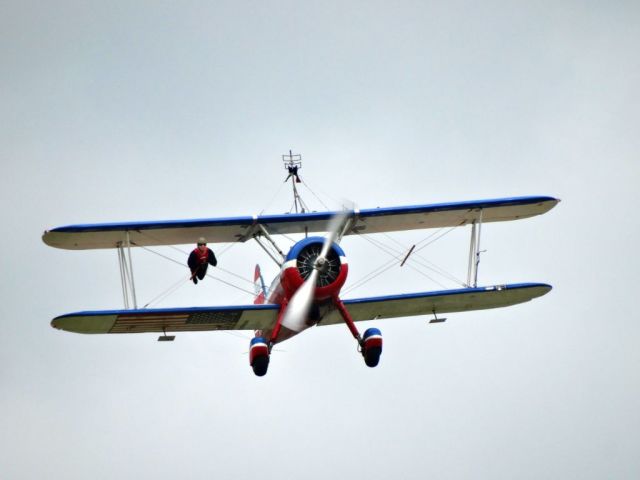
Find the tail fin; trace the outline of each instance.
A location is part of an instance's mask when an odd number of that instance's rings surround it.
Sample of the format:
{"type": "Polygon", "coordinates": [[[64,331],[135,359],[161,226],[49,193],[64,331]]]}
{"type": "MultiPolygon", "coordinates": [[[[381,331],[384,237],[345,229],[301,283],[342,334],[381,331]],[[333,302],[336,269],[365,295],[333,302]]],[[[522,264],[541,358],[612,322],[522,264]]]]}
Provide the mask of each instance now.
{"type": "Polygon", "coordinates": [[[266,300],[266,294],[267,296],[266,288],[259,264],[256,264],[254,274],[254,289],[256,296],[254,300],[254,304],[264,304],[266,300]]]}

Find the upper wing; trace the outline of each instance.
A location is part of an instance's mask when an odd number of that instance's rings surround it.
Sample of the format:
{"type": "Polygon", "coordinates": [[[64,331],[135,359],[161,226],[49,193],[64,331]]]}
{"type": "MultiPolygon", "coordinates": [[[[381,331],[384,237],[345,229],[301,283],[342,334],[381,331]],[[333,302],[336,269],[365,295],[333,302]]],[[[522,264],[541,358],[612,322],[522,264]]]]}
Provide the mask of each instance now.
{"type": "Polygon", "coordinates": [[[256,305],[211,307],[123,310],[95,311],[86,311],[67,314],[52,319],[51,325],[55,328],[78,333],[123,333],[200,331],[219,330],[250,330],[270,328],[276,321],[279,305],[271,304],[256,305]]]}
{"type": "MultiPolygon", "coordinates": [[[[508,306],[529,301],[549,292],[552,287],[546,284],[536,283],[517,284],[438,291],[344,300],[344,305],[352,316],[354,321],[360,321],[384,318],[437,314],[496,308],[508,306]]],[[[344,322],[337,310],[333,309],[320,320],[320,325],[329,325],[344,322]]]]}
{"type": "MultiPolygon", "coordinates": [[[[244,242],[260,231],[260,226],[264,227],[272,234],[285,234],[327,231],[329,221],[337,212],[313,212],[311,213],[183,220],[90,224],[64,226],[45,231],[43,241],[50,246],[67,249],[90,249],[113,248],[127,243],[127,235],[132,246],[150,246],[194,243],[198,238],[204,236],[211,243],[244,242]]],[[[353,221],[345,234],[374,233],[419,229],[461,226],[479,219],[482,214],[482,223],[520,219],[545,213],[556,205],[559,200],[549,196],[530,196],[487,200],[356,210],[353,221]]]]}

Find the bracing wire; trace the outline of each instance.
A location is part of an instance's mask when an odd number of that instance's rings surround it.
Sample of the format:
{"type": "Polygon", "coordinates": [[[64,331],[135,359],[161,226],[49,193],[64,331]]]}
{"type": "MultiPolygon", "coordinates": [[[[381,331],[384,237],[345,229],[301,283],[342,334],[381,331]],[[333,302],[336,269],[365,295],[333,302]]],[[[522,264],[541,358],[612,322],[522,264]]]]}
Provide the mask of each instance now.
{"type": "MultiPolygon", "coordinates": [[[[232,248],[237,245],[238,242],[234,242],[229,244],[225,247],[216,253],[216,257],[220,258],[221,257],[228,251],[232,248]]],[[[168,245],[170,248],[181,253],[185,255],[186,255],[190,253],[173,245],[168,245]]]]}
{"type": "Polygon", "coordinates": [[[431,276],[410,264],[407,264],[407,266],[421,275],[425,277],[438,285],[443,288],[446,288],[446,285],[445,285],[431,276]]]}
{"type": "MultiPolygon", "coordinates": [[[[401,250],[364,235],[358,234],[370,243],[392,257],[388,262],[373,270],[350,286],[344,293],[351,292],[367,283],[393,267],[401,258],[406,250],[405,246],[390,235],[383,233],[385,237],[397,245],[401,250]]],[[[457,226],[453,226],[444,232],[442,228],[434,232],[416,244],[410,262],[441,275],[449,280],[462,285],[466,284],[417,253],[449,233],[457,226]]],[[[145,307],[155,302],[162,301],[185,283],[181,280],[147,303],[145,307]]],[[[207,276],[224,284],[253,296],[255,292],[235,285],[207,272],[207,276]]],[[[139,246],[146,250],[179,265],[183,266],[183,263],[144,246],[139,246]]],[[[221,267],[216,268],[221,271],[253,285],[253,281],[221,267]]],[[[446,289],[443,284],[412,265],[406,264],[413,270],[446,289]]],[[[327,206],[317,194],[309,187],[307,183],[301,180],[303,184],[324,207],[329,210],[327,206]]],[[[221,257],[239,242],[233,242],[218,252],[216,256],[221,257]]],[[[265,211],[279,194],[286,182],[283,182],[273,197],[261,212],[265,211]]],[[[168,246],[184,255],[189,253],[173,245],[168,246]]],[[[154,237],[146,232],[138,232],[152,239],[154,237]]],[[[296,242],[290,236],[284,235],[290,242],[296,242]]],[[[308,210],[300,197],[301,205],[308,210]]]]}
{"type": "MultiPolygon", "coordinates": [[[[207,276],[227,285],[231,287],[252,295],[255,293],[251,290],[248,290],[233,284],[222,279],[218,277],[214,276],[207,272],[207,276]]],[[[139,246],[143,249],[177,264],[183,266],[182,262],[180,262],[172,258],[167,256],[148,248],[149,247],[139,246]]],[[[252,284],[253,282],[248,281],[252,284]]]]}
{"type": "Polygon", "coordinates": [[[451,227],[442,233],[443,234],[438,235],[436,235],[444,229],[440,229],[436,232],[425,239],[424,239],[416,245],[416,247],[421,244],[430,239],[430,238],[435,236],[436,237],[432,240],[416,249],[415,252],[417,252],[423,249],[432,244],[436,241],[448,234],[452,231],[458,227],[458,225],[451,227]]]}
{"type": "Polygon", "coordinates": [[[273,196],[265,206],[260,212],[258,215],[262,215],[271,205],[279,194],[283,187],[287,182],[286,181],[282,183],[281,183],[275,194],[273,196]]]}
{"type": "Polygon", "coordinates": [[[240,334],[232,331],[224,330],[219,330],[222,332],[235,337],[238,338],[240,338],[244,340],[248,340],[253,337],[240,334]]]}
{"type": "Polygon", "coordinates": [[[329,208],[320,198],[308,185],[302,178],[301,180],[302,184],[306,187],[319,202],[326,210],[330,210],[329,208]]]}
{"type": "MultiPolygon", "coordinates": [[[[422,262],[412,257],[408,258],[410,263],[406,264],[409,268],[426,277],[443,288],[447,287],[439,281],[412,265],[411,263],[415,263],[419,266],[438,274],[453,282],[463,286],[466,285],[457,278],[436,265],[420,256],[418,257],[424,262],[422,262]]],[[[403,251],[398,251],[393,248],[373,239],[365,238],[376,246],[390,255],[399,255],[408,249],[391,237],[387,235],[392,240],[403,248],[403,251]]]]}
{"type": "Polygon", "coordinates": [[[207,273],[206,276],[225,284],[231,287],[249,294],[253,296],[256,293],[252,290],[248,290],[241,287],[239,287],[218,277],[211,275],[213,274],[207,273]]]}
{"type": "MultiPolygon", "coordinates": [[[[357,281],[346,290],[345,293],[348,293],[362,286],[375,278],[386,271],[393,267],[399,260],[401,255],[396,255],[386,250],[382,250],[392,256],[391,260],[378,267],[357,281]]],[[[379,248],[382,248],[376,244],[376,242],[367,236],[362,235],[358,235],[379,248]]]]}
{"type": "Polygon", "coordinates": [[[421,246],[415,249],[412,255],[420,259],[426,263],[422,263],[414,258],[410,258],[410,261],[441,275],[449,280],[462,286],[466,286],[466,284],[458,278],[435,264],[417,253],[442,238],[458,227],[454,226],[446,230],[442,228],[427,237],[416,244],[416,247],[421,246]],[[423,245],[422,244],[428,241],[429,242],[423,245]]]}
{"type": "Polygon", "coordinates": [[[185,284],[188,279],[181,275],[180,280],[171,286],[166,290],[155,297],[144,305],[143,308],[146,308],[155,303],[159,303],[164,300],[169,296],[174,293],[181,287],[185,284]]]}
{"type": "MultiPolygon", "coordinates": [[[[458,278],[448,272],[435,264],[425,259],[421,256],[418,256],[418,258],[427,263],[423,263],[418,260],[414,259],[410,259],[412,263],[414,263],[424,268],[431,270],[436,273],[461,286],[466,286],[466,284],[458,278]]],[[[413,265],[407,264],[411,267],[413,265]]]]}
{"type": "MultiPolygon", "coordinates": [[[[222,267],[216,266],[217,269],[221,271],[237,278],[252,285],[253,285],[253,281],[246,278],[222,267]]],[[[141,246],[140,247],[148,251],[180,265],[183,266],[183,263],[169,257],[163,255],[147,247],[141,246]]],[[[237,241],[233,243],[231,243],[217,253],[216,252],[216,257],[219,258],[232,248],[237,245],[237,241]]],[[[186,251],[173,245],[166,245],[170,248],[184,255],[189,255],[189,252],[186,251]]],[[[143,234],[153,239],[153,237],[144,232],[143,234]]]]}
{"type": "Polygon", "coordinates": [[[295,242],[297,241],[290,236],[286,234],[282,233],[280,235],[289,241],[293,243],[297,243],[295,242]]]}
{"type": "MultiPolygon", "coordinates": [[[[362,286],[377,277],[391,268],[400,260],[403,252],[370,237],[362,234],[357,234],[393,258],[357,281],[344,292],[348,293],[362,286]]],[[[449,280],[464,286],[466,284],[431,262],[419,256],[424,262],[431,263],[433,266],[428,265],[418,261],[414,258],[409,258],[412,262],[417,264],[422,267],[430,270],[443,276],[449,280]]],[[[415,249],[413,254],[425,248],[449,233],[457,227],[452,227],[444,231],[441,228],[416,244],[416,248],[419,244],[421,246],[415,249]]],[[[407,264],[411,269],[417,272],[443,288],[447,288],[443,284],[424,272],[414,267],[413,265],[407,264]]],[[[406,249],[400,242],[385,234],[385,236],[401,247],[404,251],[406,249]]]]}
{"type": "Polygon", "coordinates": [[[371,272],[356,282],[347,289],[345,290],[345,294],[350,292],[362,286],[388,270],[394,266],[397,262],[399,258],[393,258],[386,263],[375,269],[371,272]]]}
{"type": "Polygon", "coordinates": [[[143,250],[147,251],[179,265],[182,267],[184,267],[183,263],[165,255],[161,253],[151,249],[148,247],[144,246],[140,246],[143,250]]]}
{"type": "MultiPolygon", "coordinates": [[[[406,249],[404,245],[386,233],[382,234],[402,248],[399,251],[372,238],[363,237],[389,255],[393,257],[392,260],[379,267],[352,285],[345,293],[358,288],[393,267],[395,263],[406,249]]],[[[463,285],[466,284],[436,265],[420,256],[418,257],[428,264],[420,263],[413,258],[409,259],[424,268],[429,269],[456,283],[463,285]]],[[[442,287],[446,288],[443,284],[432,277],[411,265],[407,266],[442,287]]],[[[313,190],[309,186],[305,181],[301,179],[302,183],[323,206],[328,210],[330,209],[313,190]]],[[[442,230],[438,230],[419,242],[416,246],[420,245],[438,234],[442,230]]],[[[420,250],[446,235],[450,230],[418,249],[420,250]]]]}
{"type": "MultiPolygon", "coordinates": [[[[434,272],[461,286],[467,286],[464,282],[452,274],[448,272],[434,263],[420,255],[414,250],[410,256],[409,261],[434,272]]],[[[401,247],[405,252],[408,248],[386,233],[383,233],[383,235],[401,247]]],[[[442,284],[409,264],[406,265],[430,279],[444,288],[442,284]]],[[[437,235],[441,229],[430,236],[427,239],[437,235]]],[[[425,241],[424,239],[415,245],[419,245],[425,241]]],[[[441,238],[452,229],[444,233],[440,238],[441,238]]],[[[438,239],[434,239],[430,244],[436,241],[438,239]]],[[[423,246],[419,249],[425,248],[423,246]]]]}
{"type": "Polygon", "coordinates": [[[403,246],[402,250],[397,250],[390,246],[384,244],[376,239],[361,235],[365,240],[392,256],[402,255],[403,251],[407,251],[403,246]]]}

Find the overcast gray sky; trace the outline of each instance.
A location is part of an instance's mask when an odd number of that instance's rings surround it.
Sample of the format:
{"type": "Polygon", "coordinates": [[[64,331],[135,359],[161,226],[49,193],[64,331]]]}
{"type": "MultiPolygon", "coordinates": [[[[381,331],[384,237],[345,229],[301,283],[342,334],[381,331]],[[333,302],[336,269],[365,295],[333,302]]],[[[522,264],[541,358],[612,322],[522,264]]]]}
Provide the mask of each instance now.
{"type": "MultiPolygon", "coordinates": [[[[311,478],[528,478],[634,479],[640,476],[639,350],[640,328],[636,319],[639,155],[640,8],[636,2],[178,2],[24,2],[0,4],[0,194],[3,231],[0,318],[0,477],[9,479],[64,478],[311,478]],[[250,333],[182,334],[171,344],[157,344],[155,335],[85,336],[52,330],[48,321],[64,312],[122,307],[115,252],[70,252],[48,248],[39,239],[44,229],[71,223],[243,215],[288,212],[292,202],[279,156],[290,148],[304,155],[303,178],[314,193],[332,209],[345,197],[363,208],[536,194],[557,196],[563,202],[546,216],[484,228],[480,284],[543,281],[555,289],[542,299],[508,309],[451,315],[445,325],[428,325],[426,316],[374,322],[385,334],[385,350],[378,369],[365,367],[345,326],[312,329],[281,345],[265,378],[253,377],[246,354],[250,333]]],[[[186,269],[143,250],[133,252],[139,302],[145,304],[186,275],[186,269]]],[[[157,306],[249,304],[251,296],[209,278],[197,287],[186,284],[157,306]]],[[[439,285],[415,271],[397,267],[350,293],[349,297],[441,289],[439,285]]],[[[465,278],[468,230],[453,232],[420,253],[457,276],[465,278]]],[[[278,271],[255,245],[216,245],[221,267],[250,278],[257,261],[271,278],[278,271]]],[[[351,264],[347,288],[389,258],[363,239],[348,238],[342,243],[351,264]]],[[[432,232],[393,234],[407,248],[432,232]]],[[[302,196],[313,209],[325,208],[307,188],[302,196]]],[[[183,254],[166,248],[159,252],[184,262],[183,254]]],[[[222,279],[244,287],[249,284],[217,271],[222,279]]],[[[457,285],[433,275],[449,289],[457,285]]]]}

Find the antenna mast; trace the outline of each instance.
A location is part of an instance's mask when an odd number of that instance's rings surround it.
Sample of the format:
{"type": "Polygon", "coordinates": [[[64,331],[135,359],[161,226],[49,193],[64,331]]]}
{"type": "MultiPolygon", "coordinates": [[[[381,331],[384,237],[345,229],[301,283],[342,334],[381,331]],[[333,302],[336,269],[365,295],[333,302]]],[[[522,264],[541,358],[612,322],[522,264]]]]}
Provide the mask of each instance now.
{"type": "Polygon", "coordinates": [[[288,175],[284,182],[286,182],[291,178],[294,200],[295,213],[305,213],[308,209],[299,194],[296,185],[297,183],[301,183],[301,180],[298,174],[298,170],[302,168],[301,154],[293,154],[291,150],[289,150],[289,154],[282,155],[282,159],[286,170],[288,171],[288,175]]]}

